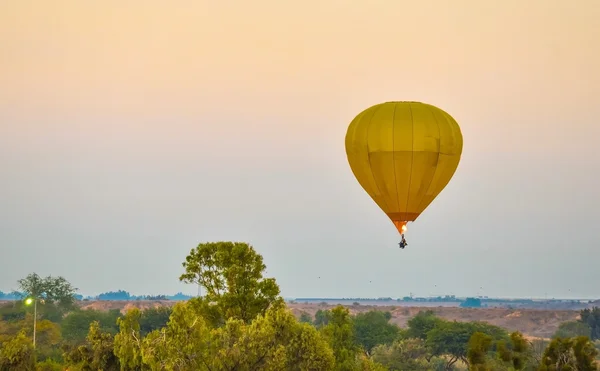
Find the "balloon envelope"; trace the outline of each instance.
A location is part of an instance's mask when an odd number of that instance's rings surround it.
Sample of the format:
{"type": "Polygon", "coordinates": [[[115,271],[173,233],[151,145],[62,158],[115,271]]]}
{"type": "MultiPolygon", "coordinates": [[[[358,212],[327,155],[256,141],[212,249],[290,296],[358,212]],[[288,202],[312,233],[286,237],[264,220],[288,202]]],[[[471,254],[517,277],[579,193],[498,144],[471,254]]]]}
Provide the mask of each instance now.
{"type": "Polygon", "coordinates": [[[462,154],[463,140],[459,125],[448,113],[432,105],[419,102],[385,102],[368,108],[357,115],[349,125],[345,139],[346,154],[353,173],[360,184],[392,221],[400,233],[404,233],[407,222],[416,220],[419,216],[447,185],[457,169],[462,154]]]}

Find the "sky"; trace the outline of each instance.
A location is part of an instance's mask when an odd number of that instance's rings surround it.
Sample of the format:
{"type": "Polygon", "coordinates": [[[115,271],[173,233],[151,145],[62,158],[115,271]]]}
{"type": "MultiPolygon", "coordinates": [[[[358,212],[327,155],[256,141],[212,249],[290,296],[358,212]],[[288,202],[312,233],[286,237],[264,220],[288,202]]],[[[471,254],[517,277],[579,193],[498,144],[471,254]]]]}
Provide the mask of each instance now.
{"type": "Polygon", "coordinates": [[[600,1],[579,0],[576,6],[561,0],[362,1],[318,0],[287,2],[276,0],[234,1],[51,1],[8,0],[0,2],[0,290],[17,289],[16,281],[32,272],[65,277],[86,296],[121,288],[135,294],[196,293],[197,288],[178,281],[186,255],[200,242],[228,240],[249,242],[264,258],[268,275],[276,278],[285,297],[393,297],[450,294],[462,296],[598,298],[600,156],[596,147],[600,136],[600,1]],[[346,160],[344,140],[348,124],[360,111],[374,104],[395,100],[423,101],[444,109],[459,122],[464,140],[462,160],[451,182],[415,223],[408,224],[407,249],[398,249],[399,236],[393,224],[357,183],[346,160]]]}

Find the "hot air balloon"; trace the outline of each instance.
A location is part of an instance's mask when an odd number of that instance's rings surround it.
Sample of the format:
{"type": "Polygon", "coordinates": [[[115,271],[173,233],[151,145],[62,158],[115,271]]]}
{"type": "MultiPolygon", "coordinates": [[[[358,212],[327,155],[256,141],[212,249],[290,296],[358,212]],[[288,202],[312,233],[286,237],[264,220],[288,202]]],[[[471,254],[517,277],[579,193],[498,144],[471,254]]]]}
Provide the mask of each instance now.
{"type": "Polygon", "coordinates": [[[358,182],[390,219],[396,227],[402,238],[399,245],[403,249],[407,244],[404,236],[408,222],[414,222],[448,184],[457,169],[462,154],[463,140],[459,125],[450,115],[441,109],[432,105],[420,102],[401,101],[381,103],[370,107],[358,114],[349,125],[345,139],[346,154],[350,167],[358,182]]]}

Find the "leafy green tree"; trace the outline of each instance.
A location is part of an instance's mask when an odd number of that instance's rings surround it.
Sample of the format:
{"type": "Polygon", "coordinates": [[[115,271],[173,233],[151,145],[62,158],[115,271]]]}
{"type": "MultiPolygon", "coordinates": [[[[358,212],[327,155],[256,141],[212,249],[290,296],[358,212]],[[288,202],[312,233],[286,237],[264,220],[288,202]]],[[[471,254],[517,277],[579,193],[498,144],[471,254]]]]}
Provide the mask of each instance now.
{"type": "MultiPolygon", "coordinates": [[[[61,342],[61,338],[60,327],[55,323],[45,319],[36,321],[36,332],[37,336],[36,343],[36,358],[41,361],[50,358],[60,360],[61,356],[58,346],[61,342]]],[[[25,334],[31,341],[33,333],[33,314],[27,313],[26,317],[22,321],[0,322],[0,344],[11,340],[21,332],[25,334]]]]}
{"type": "Polygon", "coordinates": [[[132,297],[129,292],[123,290],[119,290],[117,291],[111,291],[99,294],[97,298],[98,300],[107,301],[128,300],[132,300],[132,297]]]}
{"type": "Polygon", "coordinates": [[[288,309],[279,302],[267,309],[264,315],[258,315],[249,325],[240,319],[229,318],[224,326],[214,329],[203,318],[190,303],[179,303],[174,306],[173,313],[167,327],[150,333],[143,341],[142,350],[143,362],[153,369],[186,370],[299,370],[333,370],[335,361],[332,351],[313,326],[299,323],[288,309]]]}
{"type": "Polygon", "coordinates": [[[355,316],[353,320],[356,340],[359,345],[362,346],[368,356],[374,347],[381,344],[390,344],[397,339],[399,333],[399,329],[396,325],[389,323],[391,317],[391,313],[374,310],[363,313],[360,313],[355,316]]]}
{"type": "Polygon", "coordinates": [[[62,336],[65,341],[70,344],[81,344],[85,342],[91,323],[97,321],[102,332],[109,333],[115,335],[119,330],[117,319],[122,316],[118,309],[106,311],[100,311],[92,309],[86,309],[84,310],[78,310],[71,312],[65,316],[61,323],[62,336]]]}
{"type": "Polygon", "coordinates": [[[470,370],[475,371],[486,371],[490,369],[488,365],[487,358],[487,354],[491,348],[492,342],[492,337],[486,334],[479,332],[475,332],[470,338],[468,343],[467,352],[467,357],[470,370]]]}
{"type": "Polygon", "coordinates": [[[41,361],[36,363],[35,368],[36,371],[63,371],[65,370],[63,364],[55,360],[51,359],[47,359],[43,361],[41,361]]]}
{"type": "Polygon", "coordinates": [[[467,354],[467,349],[468,343],[471,337],[476,331],[491,336],[493,340],[500,340],[508,338],[506,331],[498,327],[481,322],[471,322],[443,321],[431,330],[427,332],[427,344],[432,351],[433,355],[447,357],[446,369],[450,369],[459,360],[468,363],[467,354]]]}
{"type": "Polygon", "coordinates": [[[429,310],[427,311],[422,311],[410,319],[407,324],[408,328],[405,335],[410,338],[418,338],[423,340],[427,340],[427,333],[444,322],[445,321],[435,316],[433,311],[429,310]]]}
{"type": "Polygon", "coordinates": [[[319,309],[316,313],[315,315],[315,319],[314,324],[317,328],[321,328],[329,323],[331,316],[331,312],[332,311],[319,309]]]}
{"type": "Polygon", "coordinates": [[[572,370],[583,371],[596,371],[597,367],[595,363],[595,359],[598,355],[598,351],[588,337],[581,336],[574,338],[557,338],[553,339],[545,350],[543,356],[539,371],[561,370],[568,371],[572,370]]]}
{"type": "Polygon", "coordinates": [[[179,277],[182,282],[199,284],[205,288],[205,297],[192,299],[205,318],[214,326],[223,325],[227,319],[239,319],[248,325],[258,314],[264,314],[268,307],[277,300],[282,300],[279,295],[280,290],[274,278],[262,278],[266,267],[261,256],[249,244],[237,242],[216,242],[214,243],[202,243],[192,250],[183,264],[186,272],[179,277]]]}
{"type": "Polygon", "coordinates": [[[561,337],[562,338],[567,338],[581,336],[591,337],[591,329],[589,325],[580,321],[568,321],[560,324],[557,330],[553,336],[553,338],[561,337]]]}
{"type": "Polygon", "coordinates": [[[590,329],[590,336],[591,340],[596,340],[600,339],[600,307],[594,307],[590,309],[585,309],[580,311],[580,322],[587,325],[590,329]]]}
{"type": "Polygon", "coordinates": [[[119,371],[120,367],[119,361],[113,352],[114,346],[113,336],[109,333],[102,331],[98,321],[95,321],[90,324],[89,331],[85,344],[72,347],[66,347],[65,351],[64,358],[68,366],[74,367],[75,369],[88,370],[119,371]]]}
{"type": "Polygon", "coordinates": [[[75,294],[77,289],[74,287],[62,276],[56,277],[49,276],[42,278],[35,273],[31,273],[25,278],[18,280],[18,283],[21,291],[25,296],[30,297],[36,300],[43,299],[45,303],[56,304],[61,308],[67,310],[72,308],[75,301],[75,294]]]}
{"type": "Polygon", "coordinates": [[[599,352],[593,343],[588,337],[584,336],[579,336],[573,339],[573,351],[575,358],[576,365],[575,366],[577,371],[596,371],[597,369],[596,362],[599,352]]]}
{"type": "Polygon", "coordinates": [[[377,362],[373,359],[369,357],[365,354],[364,354],[360,357],[359,362],[359,367],[360,371],[389,371],[389,369],[383,365],[377,362]]]}
{"type": "Polygon", "coordinates": [[[121,371],[133,371],[140,370],[142,366],[142,356],[141,351],[142,337],[140,331],[140,325],[141,311],[137,308],[131,308],[123,317],[116,319],[120,329],[119,333],[114,336],[114,354],[118,357],[121,367],[121,371]]]}
{"type": "Polygon", "coordinates": [[[574,370],[575,360],[572,347],[572,340],[568,338],[554,338],[545,350],[543,356],[539,371],[560,371],[558,370],[569,371],[574,370]]]}
{"type": "Polygon", "coordinates": [[[496,344],[496,352],[498,360],[506,367],[516,370],[520,370],[525,369],[528,365],[532,366],[539,363],[539,361],[535,362],[532,358],[530,343],[526,340],[520,332],[514,332],[510,334],[510,341],[507,346],[507,341],[503,340],[498,340],[496,344]]]}
{"type": "Polygon", "coordinates": [[[0,370],[13,371],[25,371],[34,370],[35,364],[35,359],[33,345],[30,338],[26,336],[25,330],[21,330],[18,334],[7,341],[2,342],[0,345],[0,370]]]}
{"type": "Polygon", "coordinates": [[[347,308],[340,305],[332,309],[328,324],[322,328],[322,332],[333,350],[336,361],[337,369],[343,371],[355,370],[357,366],[357,362],[358,348],[355,342],[353,323],[347,308]]]}
{"type": "Polygon", "coordinates": [[[313,320],[312,316],[308,313],[304,312],[302,312],[299,319],[300,322],[303,323],[313,324],[313,320]]]}
{"type": "Polygon", "coordinates": [[[142,311],[139,319],[140,331],[142,337],[153,331],[161,328],[165,327],[167,323],[172,312],[172,308],[165,306],[159,307],[146,309],[142,311]]]}
{"type": "Polygon", "coordinates": [[[423,340],[419,338],[410,338],[398,340],[389,345],[379,345],[373,348],[372,353],[373,360],[384,366],[389,370],[406,371],[422,371],[435,369],[430,362],[431,356],[423,340]]]}

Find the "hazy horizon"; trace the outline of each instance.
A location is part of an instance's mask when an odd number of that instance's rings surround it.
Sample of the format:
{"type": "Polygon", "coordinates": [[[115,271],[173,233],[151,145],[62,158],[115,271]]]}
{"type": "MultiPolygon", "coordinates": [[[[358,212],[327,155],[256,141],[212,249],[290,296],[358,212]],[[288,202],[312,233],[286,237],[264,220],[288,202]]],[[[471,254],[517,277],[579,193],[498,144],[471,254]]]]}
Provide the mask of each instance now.
{"type": "Polygon", "coordinates": [[[598,297],[598,229],[600,201],[600,158],[595,147],[600,131],[600,48],[600,1],[581,0],[577,6],[557,0],[477,2],[375,0],[370,2],[310,1],[294,4],[272,0],[174,3],[105,1],[100,3],[59,0],[51,3],[14,0],[0,3],[0,290],[16,289],[16,281],[30,273],[65,277],[83,293],[98,293],[120,289],[143,294],[195,293],[197,287],[177,282],[187,253],[200,242],[227,240],[250,242],[264,258],[268,275],[276,278],[285,297],[401,297],[409,294],[473,296],[483,287],[482,295],[504,297],[598,297]],[[458,121],[464,138],[463,158],[450,184],[407,230],[408,248],[398,249],[399,236],[394,226],[358,184],[345,158],[344,139],[348,124],[363,108],[392,99],[422,101],[441,107],[458,121]]]}

